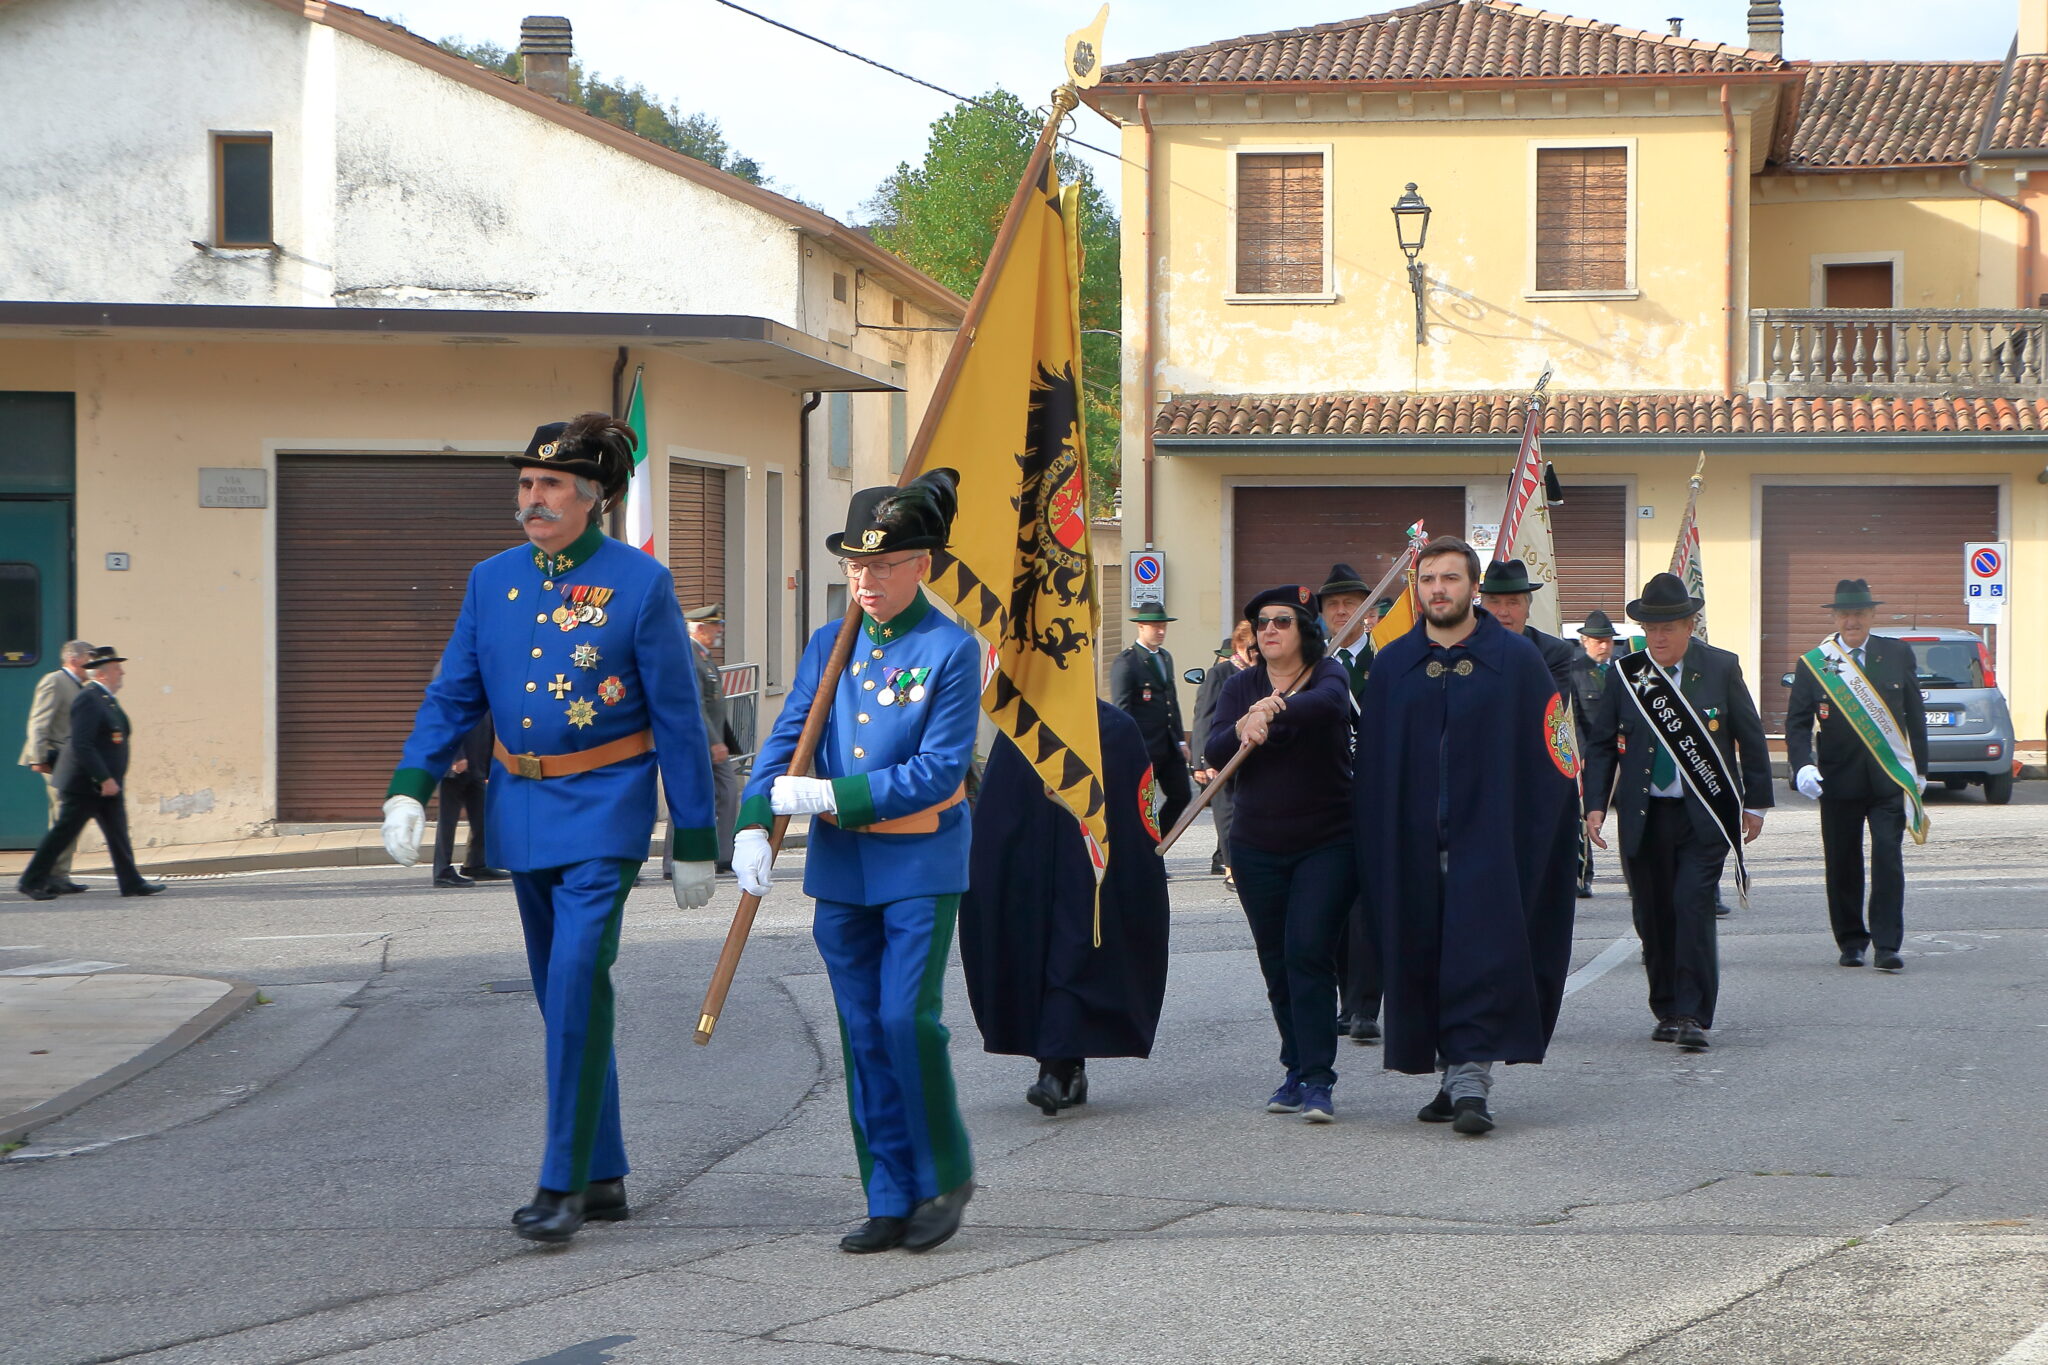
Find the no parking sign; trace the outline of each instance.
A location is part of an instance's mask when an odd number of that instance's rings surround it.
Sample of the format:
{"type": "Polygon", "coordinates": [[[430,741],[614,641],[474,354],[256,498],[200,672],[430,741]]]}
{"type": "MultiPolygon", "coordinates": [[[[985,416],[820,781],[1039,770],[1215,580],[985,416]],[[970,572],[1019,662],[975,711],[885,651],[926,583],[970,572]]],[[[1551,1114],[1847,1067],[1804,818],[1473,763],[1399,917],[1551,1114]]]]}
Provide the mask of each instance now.
{"type": "Polygon", "coordinates": [[[1164,558],[1161,552],[1149,549],[1133,553],[1129,559],[1128,601],[1130,610],[1135,611],[1149,604],[1164,609],[1164,558]]]}
{"type": "Polygon", "coordinates": [[[1971,542],[1965,544],[1965,596],[1971,624],[2002,624],[2003,610],[2008,594],[2008,548],[2006,542],[1971,542]]]}

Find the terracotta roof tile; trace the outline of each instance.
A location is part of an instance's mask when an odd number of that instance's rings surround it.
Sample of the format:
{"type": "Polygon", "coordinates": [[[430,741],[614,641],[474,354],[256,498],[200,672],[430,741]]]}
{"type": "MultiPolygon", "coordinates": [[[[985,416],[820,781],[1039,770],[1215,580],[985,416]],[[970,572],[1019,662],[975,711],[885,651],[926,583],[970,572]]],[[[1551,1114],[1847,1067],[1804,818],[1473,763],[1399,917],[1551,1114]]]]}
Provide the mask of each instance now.
{"type": "Polygon", "coordinates": [[[1983,144],[1990,149],[2007,150],[2048,148],[2048,57],[2017,57],[1992,127],[1983,144]]]}
{"type": "Polygon", "coordinates": [[[1575,18],[1501,0],[1428,0],[1421,4],[1351,20],[1227,40],[1112,65],[1103,72],[1105,84],[1317,82],[1498,78],[1531,79],[1781,71],[1788,68],[1780,56],[1731,46],[1644,32],[1608,23],[1575,18]]]}
{"type": "MultiPolygon", "coordinates": [[[[1704,394],[1639,395],[1565,393],[1552,395],[1545,413],[1545,435],[1565,437],[1718,436],[1766,435],[1815,436],[2016,432],[2048,433],[2048,399],[1962,398],[1757,399],[1704,394]]],[[[1526,410],[1524,396],[1504,394],[1355,394],[1280,396],[1180,396],[1164,406],[1154,422],[1154,436],[1160,439],[1237,437],[1253,441],[1274,437],[1517,436],[1526,410]]]]}
{"type": "Polygon", "coordinates": [[[1848,169],[1918,165],[1959,164],[1970,161],[1998,82],[2002,61],[1973,62],[1815,62],[1807,72],[1797,115],[1781,165],[1819,169],[1848,169]]]}

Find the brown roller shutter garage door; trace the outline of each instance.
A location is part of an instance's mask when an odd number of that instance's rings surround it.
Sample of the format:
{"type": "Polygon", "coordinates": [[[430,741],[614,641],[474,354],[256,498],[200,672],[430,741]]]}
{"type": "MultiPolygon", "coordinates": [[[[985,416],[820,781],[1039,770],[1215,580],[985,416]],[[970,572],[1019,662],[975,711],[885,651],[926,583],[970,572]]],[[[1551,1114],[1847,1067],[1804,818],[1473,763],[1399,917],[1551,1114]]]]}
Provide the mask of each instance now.
{"type": "MultiPolygon", "coordinates": [[[[732,608],[727,599],[725,523],[727,471],[723,468],[672,461],[670,465],[669,506],[669,554],[679,602],[685,612],[714,603],[726,603],[729,619],[732,608]]],[[[721,666],[725,661],[723,646],[712,654],[721,666]]]]}
{"type": "Polygon", "coordinates": [[[1292,583],[1320,586],[1333,563],[1349,563],[1369,585],[1378,581],[1405,546],[1404,530],[1421,518],[1429,535],[1465,533],[1465,490],[1461,485],[1402,487],[1312,486],[1242,486],[1235,489],[1233,587],[1237,601],[1226,605],[1228,619],[1234,622],[1245,600],[1265,588],[1292,583]]]}
{"type": "Polygon", "coordinates": [[[1998,539],[1998,488],[1990,486],[1766,486],[1762,492],[1761,591],[1761,678],[1754,680],[1768,731],[1782,734],[1789,693],[1778,680],[1832,628],[1824,606],[1841,577],[1867,578],[1875,596],[1885,603],[1877,611],[1877,625],[1969,627],[1964,602],[1962,548],[1965,541],[1998,539]]]}
{"type": "Polygon", "coordinates": [[[515,521],[516,475],[501,459],[484,457],[287,455],[278,458],[278,819],[311,822],[375,821],[422,695],[458,614],[471,567],[490,555],[525,540],[515,521]]]}
{"type": "Polygon", "coordinates": [[[1580,622],[1592,609],[1600,609],[1618,624],[1623,621],[1625,604],[1636,595],[1626,585],[1626,489],[1620,485],[1578,485],[1564,484],[1562,505],[1550,508],[1560,583],[1560,609],[1563,622],[1580,622]]]}

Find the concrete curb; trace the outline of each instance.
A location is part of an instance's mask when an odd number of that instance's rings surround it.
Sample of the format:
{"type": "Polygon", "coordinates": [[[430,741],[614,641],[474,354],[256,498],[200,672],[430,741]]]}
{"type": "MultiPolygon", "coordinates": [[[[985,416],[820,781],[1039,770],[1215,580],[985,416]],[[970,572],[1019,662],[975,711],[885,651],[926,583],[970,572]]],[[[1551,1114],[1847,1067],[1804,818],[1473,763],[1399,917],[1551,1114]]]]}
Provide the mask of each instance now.
{"type": "Polygon", "coordinates": [[[36,1105],[8,1114],[0,1114],[0,1144],[15,1141],[125,1084],[210,1034],[226,1021],[253,1005],[259,992],[255,984],[236,978],[193,972],[155,972],[131,967],[121,974],[176,976],[222,982],[230,987],[229,992],[186,1021],[154,1045],[121,1064],[36,1105]]]}

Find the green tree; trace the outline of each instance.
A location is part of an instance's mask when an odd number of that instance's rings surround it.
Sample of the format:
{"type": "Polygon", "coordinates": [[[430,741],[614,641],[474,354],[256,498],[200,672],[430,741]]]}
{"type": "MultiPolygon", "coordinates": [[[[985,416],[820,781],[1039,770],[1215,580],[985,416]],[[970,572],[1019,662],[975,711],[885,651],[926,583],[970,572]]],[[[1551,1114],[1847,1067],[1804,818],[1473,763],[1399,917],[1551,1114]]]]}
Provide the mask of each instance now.
{"type": "MultiPolygon", "coordinates": [[[[625,84],[586,73],[580,62],[570,61],[570,100],[590,113],[645,138],[755,184],[769,183],[757,161],[735,153],[727,142],[716,118],[704,113],[684,115],[675,104],[665,104],[641,86],[625,84]]],[[[470,43],[458,38],[444,38],[437,45],[444,50],[516,81],[522,77],[521,54],[491,42],[470,43]]]]}
{"type": "MultiPolygon", "coordinates": [[[[975,102],[961,104],[934,122],[921,164],[901,163],[864,207],[874,240],[964,297],[971,294],[988,259],[1005,212],[1027,165],[1042,120],[1000,86],[975,102]]],[[[1088,166],[1061,152],[1055,159],[1062,182],[1080,187],[1083,276],[1080,293],[1084,417],[1092,513],[1107,516],[1120,480],[1119,431],[1121,293],[1118,220],[1088,166]]]]}

